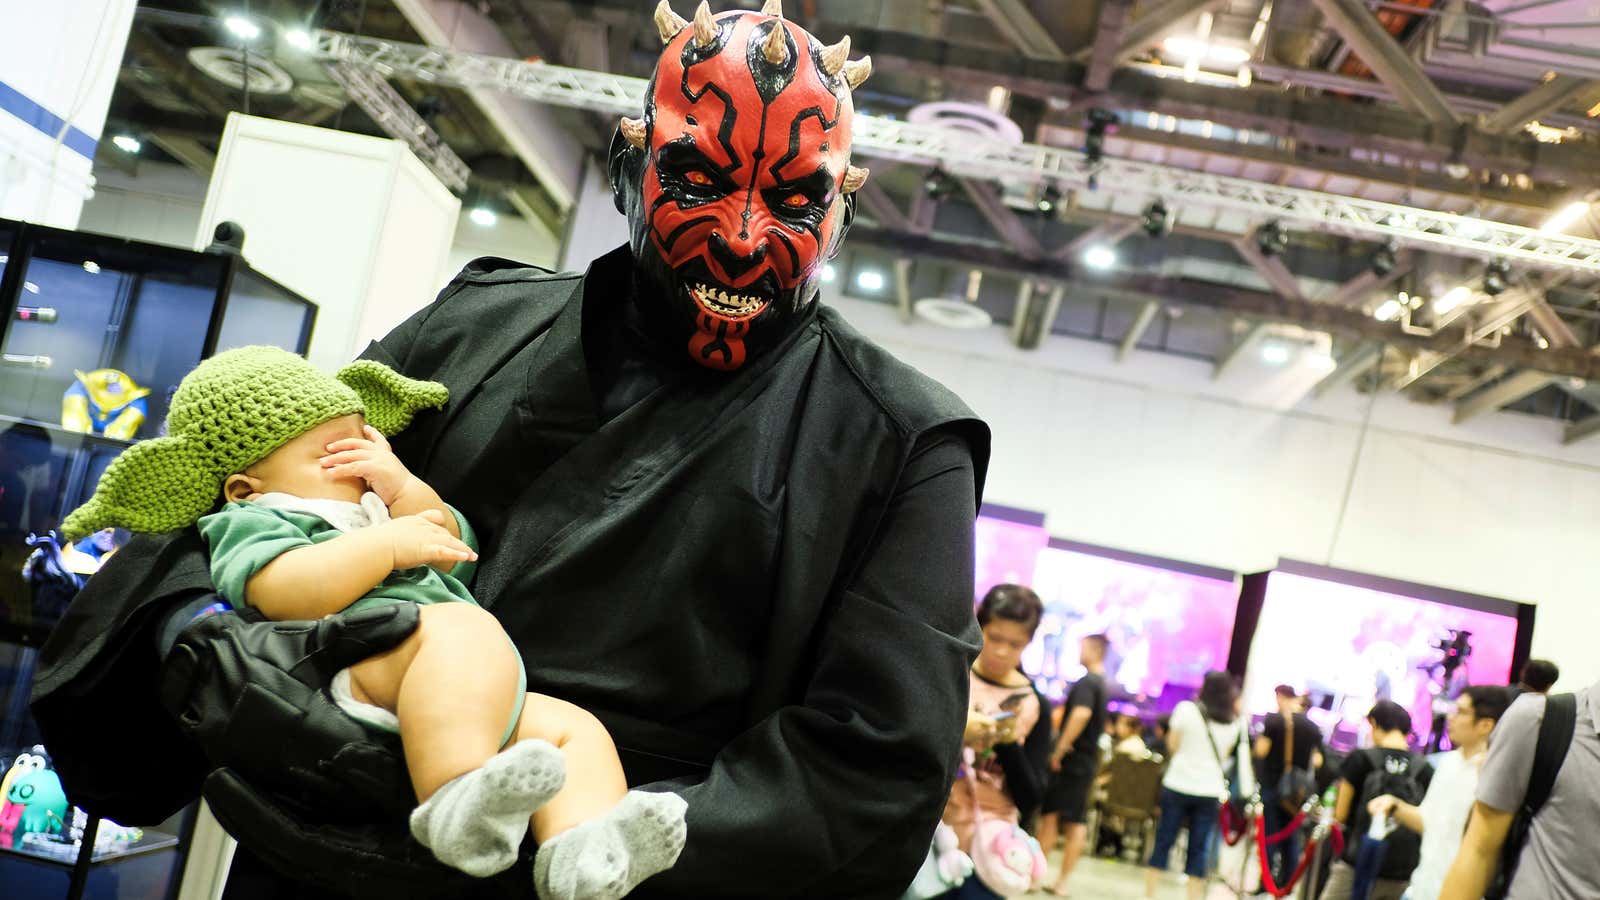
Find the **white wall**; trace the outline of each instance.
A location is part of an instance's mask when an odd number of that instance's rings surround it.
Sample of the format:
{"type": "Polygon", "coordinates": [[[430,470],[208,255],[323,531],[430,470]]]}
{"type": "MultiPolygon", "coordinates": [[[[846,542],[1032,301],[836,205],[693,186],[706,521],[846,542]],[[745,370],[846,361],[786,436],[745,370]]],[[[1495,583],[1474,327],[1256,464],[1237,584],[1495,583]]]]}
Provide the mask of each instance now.
{"type": "Polygon", "coordinates": [[[1513,413],[1491,414],[1453,427],[1448,408],[1417,405],[1398,395],[1382,395],[1375,404],[1352,388],[1283,411],[1239,401],[1237,386],[1212,381],[1210,364],[1141,351],[1119,366],[1109,345],[1052,336],[1033,353],[1010,347],[999,328],[962,333],[924,324],[902,325],[889,305],[832,299],[852,323],[899,356],[957,391],[991,426],[995,437],[986,500],[1046,513],[1049,531],[1061,537],[1249,572],[1270,568],[1280,556],[1538,604],[1533,653],[1557,660],[1568,688],[1600,679],[1600,656],[1589,648],[1600,619],[1600,440],[1562,447],[1559,422],[1513,413]]]}
{"type": "MultiPolygon", "coordinates": [[[[141,163],[135,176],[107,168],[96,172],[99,181],[95,197],[85,204],[79,228],[83,230],[187,247],[193,244],[208,183],[203,177],[183,167],[163,164],[141,163]]],[[[476,226],[463,213],[458,221],[441,278],[448,280],[470,260],[480,256],[500,256],[547,267],[554,267],[558,250],[558,238],[542,225],[503,215],[494,227],[476,226]]],[[[246,257],[250,256],[252,241],[247,238],[246,257]]]]}

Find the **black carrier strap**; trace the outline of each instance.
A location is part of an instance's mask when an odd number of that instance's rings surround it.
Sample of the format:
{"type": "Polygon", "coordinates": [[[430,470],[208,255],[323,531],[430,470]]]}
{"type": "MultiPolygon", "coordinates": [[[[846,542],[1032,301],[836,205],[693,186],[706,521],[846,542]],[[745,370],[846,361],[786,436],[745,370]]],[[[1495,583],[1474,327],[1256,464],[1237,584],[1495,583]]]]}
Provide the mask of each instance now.
{"type": "Polygon", "coordinates": [[[1549,696],[1538,734],[1529,785],[1522,806],[1517,812],[1502,848],[1499,869],[1485,896],[1488,900],[1500,900],[1507,895],[1523,850],[1527,842],[1533,819],[1548,800],[1566,757],[1575,732],[1577,707],[1575,694],[1568,693],[1549,696]]]}

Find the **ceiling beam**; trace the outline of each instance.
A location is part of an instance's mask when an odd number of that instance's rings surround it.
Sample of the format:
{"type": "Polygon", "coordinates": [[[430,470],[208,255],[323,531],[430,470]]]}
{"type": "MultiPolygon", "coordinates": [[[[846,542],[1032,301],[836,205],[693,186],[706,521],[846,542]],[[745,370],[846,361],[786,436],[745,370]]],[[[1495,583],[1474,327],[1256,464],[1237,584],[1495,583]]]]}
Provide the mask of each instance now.
{"type": "Polygon", "coordinates": [[[214,169],[216,158],[215,154],[198,140],[192,137],[158,130],[148,135],[148,139],[160,149],[194,172],[209,178],[214,169]]]}
{"type": "Polygon", "coordinates": [[[1361,0],[1312,0],[1331,26],[1374,72],[1377,76],[1404,104],[1436,125],[1455,125],[1456,116],[1443,94],[1421,67],[1380,23],[1361,0]]]}
{"type": "Polygon", "coordinates": [[[1288,323],[1356,339],[1371,340],[1406,349],[1457,353],[1457,358],[1485,365],[1503,365],[1512,370],[1531,369],[1551,374],[1600,381],[1600,357],[1582,348],[1540,348],[1532,341],[1512,334],[1501,338],[1498,347],[1475,342],[1463,347],[1465,332],[1455,326],[1430,335],[1406,333],[1397,322],[1381,322],[1362,311],[1309,301],[1296,301],[1273,294],[1202,281],[1133,274],[1085,280],[1073,266],[1055,259],[1025,256],[1014,249],[960,237],[899,232],[857,224],[849,237],[855,246],[875,246],[899,256],[933,259],[1017,277],[1069,283],[1077,296],[1099,296],[1140,303],[1152,300],[1204,307],[1247,318],[1288,323]]]}
{"type": "Polygon", "coordinates": [[[1266,255],[1257,247],[1252,236],[1247,236],[1233,241],[1232,245],[1241,257],[1257,271],[1272,289],[1285,298],[1304,303],[1306,299],[1300,289],[1298,281],[1279,257],[1266,255]]]}
{"type": "Polygon", "coordinates": [[[1557,110],[1593,85],[1594,81],[1573,75],[1559,74],[1522,95],[1508,102],[1497,110],[1483,117],[1480,126],[1483,131],[1492,134],[1508,134],[1519,130],[1532,121],[1557,110]]]}
{"type": "Polygon", "coordinates": [[[1045,254],[1037,237],[1018,215],[1005,205],[997,188],[992,183],[971,178],[957,179],[979,211],[994,229],[1012,246],[1028,257],[1039,257],[1045,254]]]}
{"type": "Polygon", "coordinates": [[[1087,66],[1082,83],[1085,91],[1095,94],[1103,91],[1108,87],[1117,63],[1116,55],[1132,10],[1133,0],[1102,0],[1097,20],[1095,38],[1090,47],[1086,62],[1087,66]]]}
{"type": "Polygon", "coordinates": [[[1162,305],[1159,301],[1151,300],[1144,303],[1120,341],[1116,357],[1117,362],[1123,361],[1135,348],[1155,319],[1162,305]]]}
{"type": "Polygon", "coordinates": [[[1596,434],[1600,434],[1600,414],[1595,414],[1571,423],[1565,429],[1563,434],[1562,443],[1568,445],[1581,441],[1596,434]]]}
{"type": "MultiPolygon", "coordinates": [[[[1222,4],[1222,0],[1167,0],[1148,10],[1125,28],[1115,51],[1113,61],[1119,63],[1156,44],[1169,35],[1189,25],[1193,16],[1222,4]]],[[[1079,50],[1073,57],[1074,61],[1084,62],[1090,59],[1094,51],[1092,47],[1079,50]]]]}
{"type": "Polygon", "coordinates": [[[1494,365],[1484,370],[1481,374],[1454,387],[1444,393],[1440,399],[1452,403],[1472,393],[1505,374],[1506,369],[1502,366],[1494,365]]]}
{"type": "Polygon", "coordinates": [[[1115,217],[1101,222],[1075,237],[1051,253],[1055,259],[1066,261],[1075,259],[1090,247],[1099,244],[1114,246],[1140,227],[1137,219],[1115,217]]]}
{"type": "Polygon", "coordinates": [[[1021,0],[976,0],[977,7],[991,22],[1002,35],[1030,59],[1059,61],[1066,58],[1065,54],[1021,0]]]}
{"type": "Polygon", "coordinates": [[[1536,371],[1522,371],[1503,380],[1493,386],[1478,392],[1457,403],[1452,419],[1453,423],[1460,424],[1483,413],[1500,409],[1541,390],[1556,380],[1551,375],[1536,371]]]}
{"type": "Polygon", "coordinates": [[[1366,297],[1382,289],[1410,272],[1414,264],[1410,251],[1402,251],[1394,267],[1387,275],[1379,276],[1369,268],[1349,279],[1329,293],[1318,298],[1318,302],[1328,303],[1340,306],[1359,307],[1366,297]]]}
{"type": "Polygon", "coordinates": [[[884,227],[907,231],[916,230],[911,219],[904,213],[876,179],[870,179],[857,191],[857,201],[861,208],[875,219],[884,227]]]}
{"type": "Polygon", "coordinates": [[[1360,345],[1339,359],[1336,368],[1313,387],[1312,391],[1315,396],[1320,398],[1348,384],[1380,363],[1386,350],[1382,344],[1369,342],[1360,345]]]}

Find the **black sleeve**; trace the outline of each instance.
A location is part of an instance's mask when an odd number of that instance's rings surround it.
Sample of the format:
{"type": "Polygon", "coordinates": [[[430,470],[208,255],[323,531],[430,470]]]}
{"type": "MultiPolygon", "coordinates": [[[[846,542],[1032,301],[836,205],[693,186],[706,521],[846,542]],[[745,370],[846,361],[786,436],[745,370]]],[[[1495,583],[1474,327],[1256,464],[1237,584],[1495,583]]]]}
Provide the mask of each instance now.
{"type": "Polygon", "coordinates": [[[1024,823],[1042,802],[1048,764],[1048,758],[1052,745],[1050,706],[1046,699],[1035,692],[1040,708],[1039,718],[1030,732],[1021,742],[996,746],[996,756],[1004,772],[1006,787],[1024,823]]]}
{"type": "MultiPolygon", "coordinates": [[[[1070,714],[1073,709],[1081,707],[1094,709],[1096,700],[1095,693],[1088,684],[1089,676],[1085,675],[1072,685],[1064,702],[1066,716],[1070,714]]],[[[1063,727],[1066,720],[1064,716],[1063,727]]]]}
{"type": "Polygon", "coordinates": [[[1268,738],[1275,748],[1280,746],[1285,734],[1284,718],[1279,714],[1270,714],[1264,719],[1262,735],[1268,738]]]}
{"type": "Polygon", "coordinates": [[[688,841],[676,866],[649,881],[649,894],[677,897],[766,896],[897,898],[925,857],[957,771],[968,700],[969,668],[978,653],[979,635],[973,613],[975,483],[971,451],[962,439],[935,435],[920,441],[881,522],[877,540],[855,579],[841,587],[832,610],[819,625],[819,642],[802,703],[781,709],[724,747],[702,782],[687,787],[668,783],[688,801],[688,841]]]}
{"type": "MultiPolygon", "coordinates": [[[[1346,758],[1340,773],[1340,777],[1351,784],[1356,791],[1358,800],[1365,780],[1372,769],[1370,754],[1362,750],[1354,750],[1346,758]]],[[[1352,809],[1359,804],[1353,803],[1352,809]]]]}

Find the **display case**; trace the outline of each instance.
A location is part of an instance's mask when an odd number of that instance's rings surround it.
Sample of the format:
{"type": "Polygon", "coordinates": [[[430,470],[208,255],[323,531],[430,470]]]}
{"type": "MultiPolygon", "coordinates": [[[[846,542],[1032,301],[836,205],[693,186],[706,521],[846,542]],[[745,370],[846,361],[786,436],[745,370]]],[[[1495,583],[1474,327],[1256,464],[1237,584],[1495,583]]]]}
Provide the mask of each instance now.
{"type": "Polygon", "coordinates": [[[87,499],[108,463],[134,441],[159,435],[178,382],[201,360],[223,350],[251,344],[270,344],[303,354],[308,347],[316,313],[314,304],[254,270],[238,254],[201,252],[125,239],[0,220],[0,461],[0,637],[37,646],[57,620],[71,595],[126,535],[105,533],[71,547],[58,544],[51,533],[68,512],[87,499]]]}

